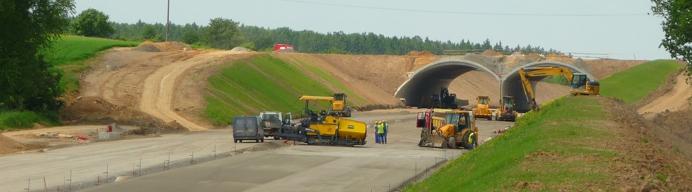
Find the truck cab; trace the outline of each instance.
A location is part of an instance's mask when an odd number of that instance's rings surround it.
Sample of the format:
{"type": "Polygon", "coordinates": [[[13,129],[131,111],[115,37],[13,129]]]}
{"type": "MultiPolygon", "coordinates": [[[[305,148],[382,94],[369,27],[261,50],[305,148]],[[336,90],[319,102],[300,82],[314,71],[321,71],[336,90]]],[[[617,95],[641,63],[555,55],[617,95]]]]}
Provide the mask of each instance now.
{"type": "Polygon", "coordinates": [[[267,111],[265,112],[261,112],[258,117],[259,123],[260,121],[260,126],[263,130],[264,132],[264,136],[269,137],[274,137],[274,139],[278,139],[278,137],[274,134],[282,127],[284,123],[282,113],[280,112],[267,111]]]}

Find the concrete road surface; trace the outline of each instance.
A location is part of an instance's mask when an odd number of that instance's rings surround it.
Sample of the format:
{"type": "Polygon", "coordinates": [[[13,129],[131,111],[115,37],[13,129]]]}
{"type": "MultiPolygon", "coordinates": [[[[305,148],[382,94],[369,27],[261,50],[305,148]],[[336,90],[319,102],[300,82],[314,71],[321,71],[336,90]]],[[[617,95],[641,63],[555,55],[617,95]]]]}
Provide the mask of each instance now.
{"type": "Polygon", "coordinates": [[[236,150],[242,150],[256,145],[252,143],[233,144],[231,129],[184,134],[170,134],[159,137],[102,142],[88,144],[50,150],[43,152],[34,152],[22,154],[13,154],[0,156],[0,192],[11,191],[26,191],[27,187],[32,191],[36,190],[43,191],[45,178],[45,185],[51,192],[59,188],[64,189],[77,189],[90,186],[105,179],[107,174],[110,180],[114,180],[116,176],[129,175],[138,175],[161,170],[164,162],[170,158],[174,165],[187,165],[192,157],[198,158],[213,156],[215,147],[218,154],[236,150]],[[70,181],[70,170],[72,180],[70,181]]]}
{"type": "MultiPolygon", "coordinates": [[[[458,156],[467,150],[450,150],[423,148],[417,147],[420,131],[414,127],[415,113],[389,111],[383,112],[368,112],[357,114],[354,118],[369,122],[382,119],[392,121],[388,144],[384,145],[374,143],[371,129],[369,133],[368,144],[364,146],[350,147],[294,145],[266,151],[243,154],[186,167],[139,177],[128,180],[87,189],[87,191],[234,191],[388,191],[404,183],[411,178],[444,159],[458,156]]],[[[492,131],[512,125],[507,122],[494,122],[478,120],[477,124],[481,130],[481,140],[494,135],[492,131]]]]}

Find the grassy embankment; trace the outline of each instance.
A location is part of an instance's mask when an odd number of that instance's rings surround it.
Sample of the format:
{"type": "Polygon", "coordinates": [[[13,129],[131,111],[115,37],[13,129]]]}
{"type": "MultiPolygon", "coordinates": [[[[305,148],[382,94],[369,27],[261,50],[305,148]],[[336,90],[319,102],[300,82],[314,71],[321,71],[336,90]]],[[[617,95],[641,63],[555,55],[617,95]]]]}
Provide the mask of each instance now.
{"type": "Polygon", "coordinates": [[[638,65],[622,72],[614,74],[607,78],[601,81],[601,94],[604,96],[618,98],[629,104],[637,102],[650,94],[663,84],[670,75],[681,69],[682,66],[674,61],[670,60],[657,60],[638,65]]]}
{"type": "MultiPolygon", "coordinates": [[[[233,62],[219,72],[208,79],[209,85],[206,97],[207,105],[205,111],[206,117],[216,125],[227,125],[234,115],[256,115],[261,111],[270,111],[291,112],[295,114],[301,114],[304,104],[297,98],[302,95],[329,96],[335,92],[314,77],[327,80],[331,87],[335,87],[347,93],[352,93],[346,86],[335,80],[326,73],[318,69],[309,69],[318,76],[312,77],[298,67],[268,55],[262,55],[247,59],[233,62]]],[[[353,99],[353,94],[348,96],[353,99]]]]}
{"type": "MultiPolygon", "coordinates": [[[[617,134],[612,127],[612,122],[597,97],[565,97],[550,103],[537,112],[532,112],[521,118],[511,130],[455,160],[424,181],[409,186],[406,191],[483,191],[546,190],[553,191],[562,190],[573,191],[601,189],[606,191],[621,190],[608,183],[616,177],[609,169],[610,161],[623,155],[613,146],[607,145],[605,141],[617,134]]],[[[667,76],[679,69],[680,66],[669,61],[653,61],[613,75],[601,81],[603,95],[619,98],[629,103],[637,102],[663,84],[667,76]]]]}
{"type": "Polygon", "coordinates": [[[138,45],[138,42],[123,41],[110,39],[87,37],[66,35],[62,38],[54,42],[51,48],[45,51],[45,60],[50,64],[57,67],[63,71],[63,76],[60,82],[60,88],[65,92],[76,91],[79,87],[79,74],[89,67],[85,61],[92,57],[96,56],[101,51],[115,47],[130,47],[138,45]]]}
{"type": "MultiPolygon", "coordinates": [[[[116,40],[99,38],[66,35],[60,39],[55,41],[49,49],[43,51],[46,60],[49,64],[58,68],[63,74],[59,85],[61,90],[66,93],[76,91],[79,87],[79,74],[87,68],[86,60],[96,55],[101,51],[114,47],[122,47],[135,46],[139,43],[133,42],[116,40]]],[[[0,111],[0,130],[4,130],[26,128],[32,127],[34,123],[40,123],[46,125],[51,125],[59,123],[53,114],[45,114],[29,111],[0,111]]]]}

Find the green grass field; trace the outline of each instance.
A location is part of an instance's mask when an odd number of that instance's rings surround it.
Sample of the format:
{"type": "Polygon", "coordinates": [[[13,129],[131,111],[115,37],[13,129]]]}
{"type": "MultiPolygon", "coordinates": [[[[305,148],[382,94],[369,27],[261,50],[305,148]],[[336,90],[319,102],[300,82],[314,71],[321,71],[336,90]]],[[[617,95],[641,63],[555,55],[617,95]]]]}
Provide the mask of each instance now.
{"type": "Polygon", "coordinates": [[[297,98],[302,95],[321,95],[325,96],[333,94],[331,90],[316,80],[312,79],[298,68],[281,60],[268,55],[262,55],[248,59],[234,62],[228,67],[208,79],[209,84],[208,91],[205,97],[207,102],[205,113],[206,117],[216,125],[227,125],[234,115],[256,115],[261,111],[268,110],[301,114],[304,104],[297,98]]]}
{"type": "Polygon", "coordinates": [[[45,60],[50,64],[59,68],[63,73],[63,77],[60,82],[60,86],[63,91],[67,92],[76,91],[79,87],[79,74],[83,71],[88,68],[84,61],[95,56],[100,52],[107,49],[115,47],[130,47],[138,45],[138,42],[123,41],[110,39],[87,37],[79,36],[65,35],[60,39],[55,41],[51,47],[43,52],[45,56],[45,60]]]}
{"type": "Polygon", "coordinates": [[[541,190],[556,191],[560,189],[567,189],[567,191],[584,190],[582,183],[602,189],[609,189],[606,182],[614,177],[606,172],[609,160],[617,154],[603,145],[602,141],[615,134],[602,127],[601,123],[607,116],[596,97],[566,97],[553,102],[542,108],[540,112],[527,113],[523,118],[519,119],[515,126],[509,131],[455,160],[424,181],[408,187],[406,191],[513,191],[530,189],[517,188],[517,184],[526,182],[539,188],[530,190],[541,190]]]}
{"type": "Polygon", "coordinates": [[[34,123],[39,123],[43,125],[54,125],[58,124],[56,114],[43,114],[35,112],[29,111],[0,111],[0,131],[7,130],[15,130],[19,129],[30,128],[34,126],[34,123]]]}
{"type": "Polygon", "coordinates": [[[600,81],[601,89],[601,95],[622,99],[626,103],[635,103],[650,94],[665,83],[665,81],[670,75],[679,70],[682,66],[674,61],[670,60],[657,60],[635,66],[630,69],[614,74],[607,78],[600,81]]]}

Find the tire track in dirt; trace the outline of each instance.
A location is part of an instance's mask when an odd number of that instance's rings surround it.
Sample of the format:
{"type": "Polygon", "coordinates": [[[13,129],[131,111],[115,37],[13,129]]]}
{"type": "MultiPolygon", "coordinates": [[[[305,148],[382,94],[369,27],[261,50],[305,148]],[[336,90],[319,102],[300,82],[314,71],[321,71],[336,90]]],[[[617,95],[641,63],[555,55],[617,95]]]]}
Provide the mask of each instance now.
{"type": "Polygon", "coordinates": [[[199,125],[179,115],[173,108],[173,100],[176,93],[176,85],[186,71],[196,66],[210,64],[214,64],[223,60],[224,56],[233,54],[232,53],[220,51],[215,51],[211,52],[203,52],[189,59],[174,62],[158,69],[145,79],[139,109],[144,112],[162,120],[168,123],[175,122],[191,131],[199,131],[208,130],[203,126],[199,125]]]}

